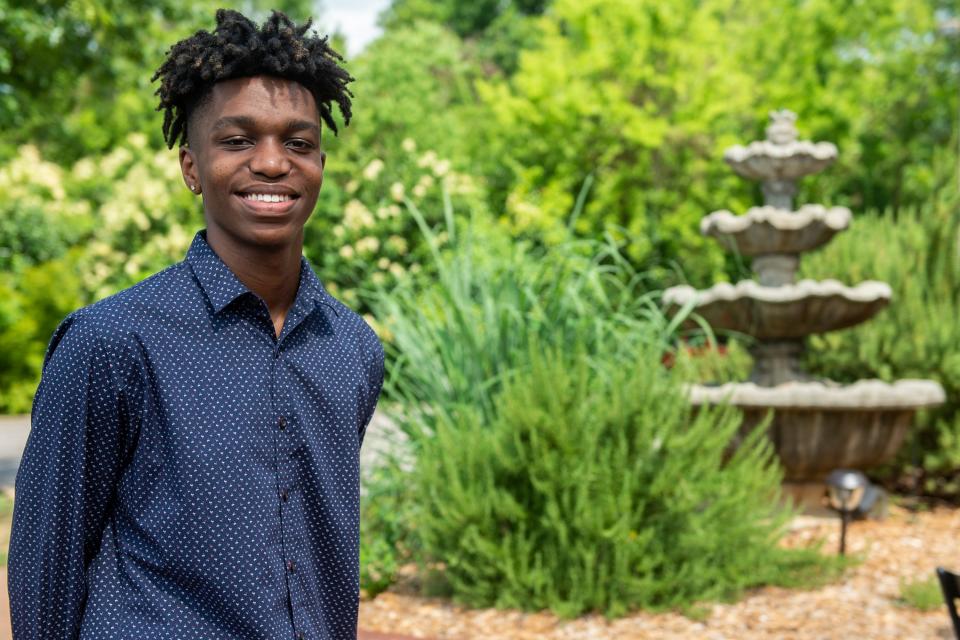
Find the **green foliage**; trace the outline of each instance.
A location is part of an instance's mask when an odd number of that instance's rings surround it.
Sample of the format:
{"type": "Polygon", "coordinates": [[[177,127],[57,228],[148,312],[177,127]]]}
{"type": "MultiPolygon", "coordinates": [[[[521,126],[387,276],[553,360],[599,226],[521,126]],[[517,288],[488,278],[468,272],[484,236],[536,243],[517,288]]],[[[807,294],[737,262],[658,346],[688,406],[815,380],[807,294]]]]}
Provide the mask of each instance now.
{"type": "MultiPolygon", "coordinates": [[[[172,0],[141,0],[133,5],[127,0],[51,0],[25,3],[19,0],[0,0],[0,127],[6,134],[0,145],[0,158],[7,158],[23,143],[37,144],[60,164],[70,164],[88,155],[104,153],[121,144],[132,131],[147,134],[152,147],[162,146],[161,117],[156,112],[155,86],[149,80],[173,43],[199,29],[211,29],[215,12],[223,3],[208,0],[197,0],[185,3],[172,0]]],[[[289,11],[291,16],[301,20],[310,15],[315,4],[308,0],[245,0],[235,7],[260,20],[273,8],[289,11]]]]}
{"type": "Polygon", "coordinates": [[[20,144],[31,142],[50,150],[59,163],[71,163],[86,154],[103,151],[119,144],[130,131],[156,132],[152,139],[160,145],[160,122],[154,111],[155,101],[149,79],[170,44],[190,32],[211,23],[216,4],[206,1],[182,3],[171,0],[143,0],[133,11],[126,0],[95,0],[24,3],[13,0],[0,0],[0,90],[0,128],[9,133],[0,147],[0,157],[9,156],[20,144]]]}
{"type": "Polygon", "coordinates": [[[616,617],[636,608],[678,607],[698,600],[731,598],[747,588],[780,580],[786,564],[803,557],[802,565],[817,565],[816,554],[778,549],[776,541],[788,514],[774,505],[781,475],[762,430],[757,430],[725,464],[724,452],[739,423],[739,415],[729,407],[698,412],[695,417],[678,384],[658,366],[659,350],[592,351],[580,343],[547,347],[532,343],[526,355],[528,365],[511,373],[487,420],[476,407],[464,404],[438,423],[435,437],[422,441],[413,480],[419,498],[418,531],[427,559],[442,562],[455,598],[470,605],[552,610],[567,617],[594,610],[616,617]]]}
{"type": "Polygon", "coordinates": [[[80,277],[83,251],[75,248],[56,259],[27,267],[15,274],[4,272],[0,278],[0,413],[29,413],[33,395],[38,380],[47,343],[56,327],[67,314],[88,301],[80,277]]]}
{"type": "Polygon", "coordinates": [[[343,207],[334,211],[320,204],[306,232],[305,251],[319,267],[320,275],[334,295],[341,297],[348,304],[364,310],[366,301],[360,294],[380,285],[388,287],[409,273],[419,273],[429,254],[429,248],[423,243],[416,222],[400,204],[407,202],[435,211],[442,210],[445,202],[478,207],[481,192],[471,177],[452,170],[450,161],[440,158],[432,149],[419,154],[412,139],[407,139],[407,158],[394,157],[397,163],[388,165],[376,157],[355,177],[346,182],[344,192],[350,198],[343,207]]]}
{"type": "Polygon", "coordinates": [[[4,271],[17,272],[29,266],[57,258],[93,228],[93,221],[88,203],[70,198],[64,186],[64,170],[56,164],[43,160],[35,146],[24,146],[12,161],[0,167],[0,180],[5,196],[0,207],[0,266],[4,271]]]}
{"type": "Polygon", "coordinates": [[[548,0],[474,0],[470,2],[463,2],[459,0],[393,0],[390,6],[380,17],[380,23],[385,29],[390,30],[413,24],[419,21],[431,21],[444,24],[461,36],[471,36],[495,28],[502,16],[512,13],[519,13],[528,15],[541,14],[549,3],[548,0]]]}
{"type": "Polygon", "coordinates": [[[10,532],[13,509],[13,499],[11,495],[5,493],[0,495],[0,566],[6,566],[10,532]]]}
{"type": "Polygon", "coordinates": [[[458,228],[448,207],[446,228],[437,234],[430,230],[418,209],[411,207],[411,214],[417,219],[434,254],[426,276],[407,279],[379,293],[373,303],[374,314],[384,326],[384,334],[395,359],[386,385],[391,396],[399,399],[427,425],[431,425],[435,416],[465,404],[477,407],[484,419],[493,416],[493,400],[505,375],[527,361],[530,346],[535,340],[547,346],[580,340],[591,346],[608,337],[607,325],[623,327],[624,348],[630,340],[651,340],[662,350],[668,347],[680,320],[668,321],[659,309],[655,293],[645,293],[643,274],[634,273],[612,245],[593,242],[571,243],[551,252],[511,239],[504,229],[491,225],[485,217],[478,217],[468,225],[458,228]],[[441,252],[438,245],[442,237],[449,238],[448,250],[441,252]]]}
{"type": "Polygon", "coordinates": [[[374,597],[396,581],[399,569],[412,556],[411,546],[414,540],[411,495],[405,472],[392,460],[377,468],[363,478],[364,494],[361,499],[360,587],[368,597],[374,597]]]}
{"type": "Polygon", "coordinates": [[[747,349],[741,342],[732,340],[720,347],[707,339],[695,334],[696,340],[706,342],[700,346],[692,346],[680,345],[671,349],[665,354],[665,358],[676,370],[678,376],[687,381],[702,383],[713,383],[742,382],[748,378],[753,364],[753,360],[747,349]]]}
{"type": "Polygon", "coordinates": [[[938,580],[935,576],[930,578],[911,581],[900,581],[900,601],[905,605],[924,612],[937,610],[945,607],[942,592],[938,580]]]}
{"type": "Polygon", "coordinates": [[[839,279],[853,283],[872,278],[889,283],[894,291],[890,307],[868,322],[848,330],[811,337],[807,364],[812,373],[845,382],[874,377],[889,381],[904,378],[930,378],[944,385],[948,403],[934,410],[920,412],[894,473],[920,476],[926,484],[917,488],[926,493],[960,497],[956,471],[960,466],[960,326],[955,321],[960,314],[960,201],[955,187],[933,194],[927,206],[904,210],[895,216],[872,213],[856,217],[848,232],[840,235],[822,250],[802,260],[802,277],[839,279]]]}
{"type": "Polygon", "coordinates": [[[697,220],[712,209],[743,210],[758,200],[756,187],[732,174],[721,159],[724,148],[762,137],[768,110],[785,106],[797,112],[803,137],[834,141],[841,150],[840,161],[830,172],[804,182],[801,201],[821,201],[828,192],[838,205],[893,209],[922,202],[936,181],[929,169],[932,156],[949,142],[960,91],[955,66],[959,43],[937,32],[935,14],[938,3],[889,0],[848,2],[773,0],[752,5],[749,11],[731,0],[660,2],[656,0],[558,0],[540,22],[542,34],[520,57],[519,69],[510,79],[479,83],[480,94],[494,115],[492,124],[476,136],[478,169],[490,180],[492,210],[503,211],[517,233],[539,237],[548,243],[562,240],[563,217],[588,174],[597,180],[576,231],[589,236],[607,228],[630,239],[629,256],[640,267],[655,265],[661,280],[672,280],[671,262],[680,261],[686,277],[699,286],[733,275],[735,265],[716,244],[698,235],[697,220]]]}
{"type": "Polygon", "coordinates": [[[815,552],[778,551],[775,541],[788,514],[775,506],[780,474],[761,428],[728,460],[724,453],[740,419],[730,406],[693,413],[679,385],[683,377],[664,370],[659,359],[675,338],[679,320],[667,322],[652,294],[643,294],[644,276],[634,273],[611,244],[571,243],[552,251],[511,240],[504,230],[480,219],[465,227],[448,223],[446,248],[436,248],[435,235],[413,208],[434,251],[434,279],[409,278],[377,296],[373,310],[383,324],[393,362],[386,385],[391,396],[401,400],[415,458],[411,479],[410,546],[424,574],[434,575],[433,588],[474,606],[548,607],[565,616],[596,609],[615,616],[635,607],[680,607],[695,600],[730,597],[751,585],[813,579],[823,569],[815,552]]]}
{"type": "Polygon", "coordinates": [[[320,277],[349,304],[364,307],[356,292],[379,285],[388,286],[408,270],[418,271],[427,252],[415,222],[401,207],[406,197],[434,216],[442,212],[445,196],[458,208],[478,209],[486,197],[482,185],[449,158],[462,158],[465,126],[458,113],[473,100],[469,87],[472,70],[464,60],[459,38],[438,24],[418,23],[416,27],[399,29],[374,43],[349,68],[357,79],[355,90],[357,96],[352,123],[337,139],[329,135],[325,140],[330,159],[316,212],[305,232],[305,253],[320,267],[320,277]]]}
{"type": "Polygon", "coordinates": [[[717,158],[723,146],[730,143],[730,114],[744,111],[748,98],[737,89],[743,78],[722,50],[721,31],[709,9],[695,10],[693,4],[591,0],[587,2],[558,2],[541,23],[542,33],[537,47],[522,54],[518,72],[506,82],[480,83],[480,94],[493,113],[492,126],[511,133],[499,139],[490,157],[508,170],[490,170],[495,208],[505,211],[516,233],[541,237],[549,244],[563,240],[561,213],[569,210],[587,175],[595,176],[595,185],[575,230],[588,237],[606,229],[631,240],[627,252],[636,265],[652,266],[658,259],[676,258],[680,247],[700,255],[687,266],[703,278],[723,276],[723,253],[696,233],[696,220],[713,206],[731,204],[719,194],[741,187],[717,158]]]}
{"type": "Polygon", "coordinates": [[[460,115],[460,108],[471,105],[476,100],[470,85],[477,72],[466,59],[461,39],[439,24],[419,22],[385,34],[349,64],[349,70],[357,80],[351,85],[356,95],[351,125],[337,138],[329,136],[325,142],[333,160],[329,169],[338,175],[342,165],[356,170],[378,157],[389,163],[393,155],[403,156],[403,141],[412,137],[420,149],[431,149],[444,157],[464,155],[463,135],[469,126],[460,115]]]}
{"type": "Polygon", "coordinates": [[[0,263],[5,267],[0,282],[0,412],[28,412],[47,343],[58,323],[72,310],[111,294],[183,258],[199,220],[198,202],[183,186],[174,152],[150,150],[144,135],[133,134],[110,153],[98,158],[84,158],[66,169],[44,160],[34,146],[23,146],[0,170],[0,187],[7,196],[0,208],[0,263]]]}

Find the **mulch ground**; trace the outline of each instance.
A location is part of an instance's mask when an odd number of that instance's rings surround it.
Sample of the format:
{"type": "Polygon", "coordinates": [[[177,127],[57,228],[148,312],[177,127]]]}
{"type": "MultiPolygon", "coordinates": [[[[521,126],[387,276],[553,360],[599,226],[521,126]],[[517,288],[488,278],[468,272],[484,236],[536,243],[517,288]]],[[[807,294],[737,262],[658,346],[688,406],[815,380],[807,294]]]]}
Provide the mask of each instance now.
{"type": "MultiPolygon", "coordinates": [[[[708,614],[704,620],[692,620],[678,613],[636,613],[609,623],[602,616],[587,616],[566,622],[547,612],[530,613],[508,610],[469,610],[442,600],[417,597],[404,583],[360,605],[360,627],[366,629],[421,638],[466,640],[639,639],[673,640],[699,638],[709,640],[854,639],[947,639],[953,637],[945,607],[925,613],[906,605],[900,597],[903,583],[932,578],[936,565],[960,570],[960,510],[943,508],[917,513],[891,506],[886,520],[853,522],[847,536],[848,553],[862,555],[863,562],[847,570],[840,580],[823,588],[808,591],[771,588],[757,589],[735,604],[706,604],[708,614]]],[[[810,545],[816,540],[825,538],[824,551],[834,553],[838,544],[839,522],[822,518],[798,518],[783,544],[810,545]]]]}

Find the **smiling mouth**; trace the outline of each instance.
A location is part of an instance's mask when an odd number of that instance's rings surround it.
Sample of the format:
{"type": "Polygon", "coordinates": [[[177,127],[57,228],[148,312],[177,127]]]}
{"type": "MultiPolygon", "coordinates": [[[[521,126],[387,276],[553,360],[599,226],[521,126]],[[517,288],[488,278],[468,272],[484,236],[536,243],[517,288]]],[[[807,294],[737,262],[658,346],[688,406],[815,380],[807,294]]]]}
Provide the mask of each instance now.
{"type": "Polygon", "coordinates": [[[300,197],[295,194],[270,194],[247,192],[240,192],[235,194],[244,204],[246,207],[256,213],[269,214],[281,214],[291,210],[296,202],[300,197]]]}
{"type": "Polygon", "coordinates": [[[291,201],[296,199],[300,196],[288,194],[275,194],[253,193],[245,193],[241,192],[237,194],[241,199],[251,202],[278,203],[291,201]]]}

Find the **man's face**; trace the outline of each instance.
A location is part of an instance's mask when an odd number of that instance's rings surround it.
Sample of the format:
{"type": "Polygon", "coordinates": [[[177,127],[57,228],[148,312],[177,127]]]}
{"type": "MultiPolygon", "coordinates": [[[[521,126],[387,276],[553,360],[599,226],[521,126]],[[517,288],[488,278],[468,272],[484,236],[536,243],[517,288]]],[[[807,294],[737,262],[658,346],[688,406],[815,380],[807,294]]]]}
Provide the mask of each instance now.
{"type": "Polygon", "coordinates": [[[233,244],[262,247],[280,247],[302,239],[302,229],[314,208],[322,182],[325,154],[320,149],[320,125],[316,103],[311,93],[299,83],[268,76],[254,76],[215,83],[207,101],[196,109],[189,122],[189,147],[180,149],[181,168],[187,185],[197,185],[202,193],[206,225],[233,244]]]}

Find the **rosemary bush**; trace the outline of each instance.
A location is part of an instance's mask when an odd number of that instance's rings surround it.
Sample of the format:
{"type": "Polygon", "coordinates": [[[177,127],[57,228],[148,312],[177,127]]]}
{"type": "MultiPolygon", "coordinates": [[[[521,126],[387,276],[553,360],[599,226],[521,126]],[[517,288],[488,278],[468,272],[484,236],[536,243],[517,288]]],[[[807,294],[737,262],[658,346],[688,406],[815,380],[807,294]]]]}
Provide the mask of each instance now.
{"type": "MultiPolygon", "coordinates": [[[[784,551],[776,545],[788,512],[776,505],[781,473],[759,428],[728,460],[724,452],[739,423],[739,413],[727,406],[693,413],[681,389],[682,372],[661,367],[662,353],[674,342],[682,315],[670,321],[660,313],[656,292],[643,292],[644,276],[631,272],[612,244],[570,244],[543,251],[514,243],[480,220],[458,230],[448,214],[446,250],[435,250],[436,280],[429,282],[411,280],[379,295],[374,306],[387,331],[394,363],[387,386],[390,397],[400,400],[415,459],[408,477],[411,501],[408,548],[455,599],[471,605],[553,610],[565,616],[596,610],[614,616],[638,607],[683,607],[697,600],[730,597],[752,585],[789,582],[822,566],[815,551],[784,551]]],[[[413,209],[428,239],[434,234],[413,209]]]]}
{"type": "Polygon", "coordinates": [[[676,381],[660,370],[656,351],[643,347],[632,353],[591,353],[581,345],[539,348],[534,344],[528,353],[529,364],[511,375],[495,401],[492,421],[470,406],[462,406],[440,421],[434,437],[423,441],[413,481],[418,500],[417,527],[426,559],[445,563],[444,574],[455,598],[469,605],[552,610],[565,617],[596,610],[615,617],[635,608],[685,607],[698,600],[729,598],[754,585],[787,582],[797,569],[819,566],[815,552],[782,550],[776,544],[788,513],[775,504],[781,473],[762,430],[757,429],[726,463],[723,454],[739,423],[738,413],[730,407],[692,413],[676,381]]]}

